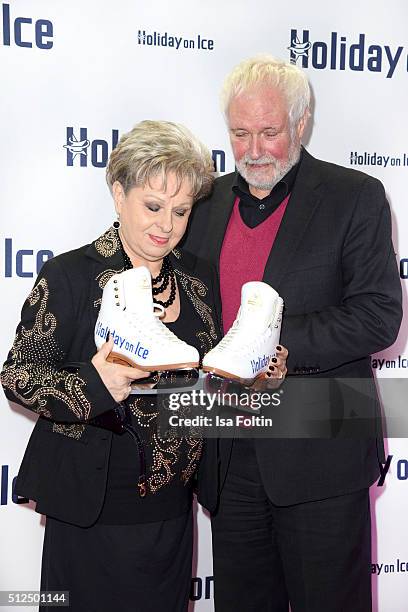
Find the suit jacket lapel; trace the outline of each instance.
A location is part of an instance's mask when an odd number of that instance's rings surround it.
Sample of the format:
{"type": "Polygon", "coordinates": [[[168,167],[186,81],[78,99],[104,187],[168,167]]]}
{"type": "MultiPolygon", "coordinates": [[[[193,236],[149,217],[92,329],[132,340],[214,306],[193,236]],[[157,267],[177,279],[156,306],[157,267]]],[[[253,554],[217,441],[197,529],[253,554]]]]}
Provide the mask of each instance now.
{"type": "Polygon", "coordinates": [[[302,159],[292,193],[265,268],[263,280],[269,283],[277,290],[287,271],[293,256],[297,249],[317,207],[321,200],[321,195],[318,188],[321,183],[314,166],[314,158],[304,150],[302,159]]]}
{"type": "Polygon", "coordinates": [[[179,291],[184,291],[188,299],[192,305],[197,315],[201,320],[210,336],[214,342],[221,337],[219,304],[215,303],[215,297],[210,292],[212,281],[210,265],[203,267],[201,265],[199,273],[196,269],[198,261],[197,256],[176,247],[170,254],[170,259],[176,274],[178,283],[179,291]],[[184,282],[180,282],[180,273],[184,278],[184,282]]]}
{"type": "Polygon", "coordinates": [[[208,253],[211,253],[211,261],[216,265],[218,276],[219,274],[219,263],[221,250],[225,234],[236,196],[232,191],[232,187],[235,177],[235,172],[225,177],[221,187],[214,192],[213,197],[216,203],[211,207],[211,211],[208,223],[208,228],[206,234],[206,241],[202,246],[202,251],[201,256],[208,259],[208,253]]]}

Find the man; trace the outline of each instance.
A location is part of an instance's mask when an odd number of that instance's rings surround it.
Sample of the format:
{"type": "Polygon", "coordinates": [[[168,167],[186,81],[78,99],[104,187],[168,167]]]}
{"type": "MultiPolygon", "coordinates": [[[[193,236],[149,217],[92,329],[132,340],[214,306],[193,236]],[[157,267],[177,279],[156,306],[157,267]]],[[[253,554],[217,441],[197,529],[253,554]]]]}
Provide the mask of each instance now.
{"type": "MultiPolygon", "coordinates": [[[[382,184],[368,175],[314,159],[300,144],[309,116],[310,91],[305,74],[294,65],[278,62],[269,56],[260,56],[240,63],[225,80],[222,99],[237,171],[217,179],[212,196],[195,207],[185,248],[215,263],[219,270],[224,332],[228,331],[239,306],[241,285],[248,280],[264,280],[282,295],[285,305],[280,342],[289,349],[288,374],[305,378],[358,379],[372,389],[370,355],[391,345],[397,337],[401,319],[401,290],[392,242],[390,213],[382,184]]],[[[368,612],[371,608],[369,487],[379,475],[379,463],[385,459],[380,432],[370,437],[334,436],[330,439],[290,439],[219,440],[220,473],[218,506],[212,517],[215,587],[216,612],[287,612],[289,601],[293,612],[368,612]]],[[[353,416],[357,395],[344,393],[340,399],[343,415],[353,416]]],[[[311,403],[300,405],[306,416],[313,407],[311,403]]]]}

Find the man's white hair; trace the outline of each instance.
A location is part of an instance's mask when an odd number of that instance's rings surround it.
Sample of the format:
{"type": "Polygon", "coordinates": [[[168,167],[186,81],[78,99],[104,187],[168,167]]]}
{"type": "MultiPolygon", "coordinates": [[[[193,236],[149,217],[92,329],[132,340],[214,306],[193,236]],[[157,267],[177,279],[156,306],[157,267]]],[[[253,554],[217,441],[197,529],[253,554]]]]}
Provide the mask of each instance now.
{"type": "Polygon", "coordinates": [[[290,124],[293,129],[306,112],[306,120],[310,114],[309,110],[310,102],[310,87],[305,72],[299,68],[287,62],[280,61],[268,54],[260,54],[251,58],[244,60],[237,65],[225,79],[221,93],[221,107],[225,117],[228,121],[228,110],[231,100],[242,92],[259,87],[269,86],[276,87],[286,99],[290,124]]]}

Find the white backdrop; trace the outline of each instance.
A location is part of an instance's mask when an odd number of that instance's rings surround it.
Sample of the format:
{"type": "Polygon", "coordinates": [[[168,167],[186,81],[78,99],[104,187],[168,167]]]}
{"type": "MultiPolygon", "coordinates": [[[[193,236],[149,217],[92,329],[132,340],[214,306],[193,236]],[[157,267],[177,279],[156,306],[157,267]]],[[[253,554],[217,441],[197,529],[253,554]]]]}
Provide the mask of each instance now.
{"type": "MultiPolygon", "coordinates": [[[[294,0],[282,9],[282,3],[267,0],[224,2],[213,0],[172,0],[104,2],[93,0],[60,3],[50,0],[12,0],[0,4],[1,139],[0,144],[1,180],[0,275],[2,307],[0,354],[2,361],[12,341],[21,306],[44,259],[91,241],[112,223],[113,205],[104,181],[104,164],[118,136],[142,119],[168,119],[184,123],[212,149],[226,153],[217,157],[218,171],[233,171],[233,161],[223,120],[218,107],[218,92],[224,76],[240,59],[264,51],[305,66],[313,89],[314,116],[305,144],[313,155],[370,173],[384,182],[393,210],[394,242],[398,260],[408,259],[408,230],[405,192],[408,173],[408,149],[406,141],[408,6],[404,0],[387,3],[377,0],[306,3],[294,0]]],[[[38,589],[43,523],[31,505],[12,498],[12,485],[35,419],[29,412],[9,405],[3,396],[0,417],[0,534],[1,540],[0,589],[38,589]]],[[[373,579],[374,609],[383,612],[405,612],[408,598],[408,528],[408,442],[402,439],[388,439],[389,468],[383,484],[373,487],[373,579]]],[[[213,611],[210,531],[207,518],[199,511],[193,609],[197,612],[213,611]]],[[[398,357],[406,358],[407,326],[405,322],[396,344],[372,362],[380,377],[405,377],[406,367],[398,367],[398,357]]],[[[402,261],[403,277],[408,277],[408,261],[402,261]]]]}

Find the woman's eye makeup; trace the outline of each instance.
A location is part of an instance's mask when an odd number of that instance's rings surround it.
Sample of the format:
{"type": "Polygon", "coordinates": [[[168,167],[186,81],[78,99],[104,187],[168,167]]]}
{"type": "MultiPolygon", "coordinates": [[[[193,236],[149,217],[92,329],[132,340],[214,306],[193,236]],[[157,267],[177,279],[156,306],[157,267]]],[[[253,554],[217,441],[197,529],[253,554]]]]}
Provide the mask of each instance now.
{"type": "MultiPolygon", "coordinates": [[[[154,212],[158,212],[161,210],[161,206],[159,204],[153,203],[145,202],[145,206],[149,211],[154,212]]],[[[183,208],[174,210],[173,211],[174,214],[179,217],[183,217],[188,213],[190,209],[188,208],[183,208]]]]}
{"type": "Polygon", "coordinates": [[[153,212],[156,212],[160,210],[160,206],[156,204],[152,203],[146,203],[145,206],[150,210],[153,212]]]}

